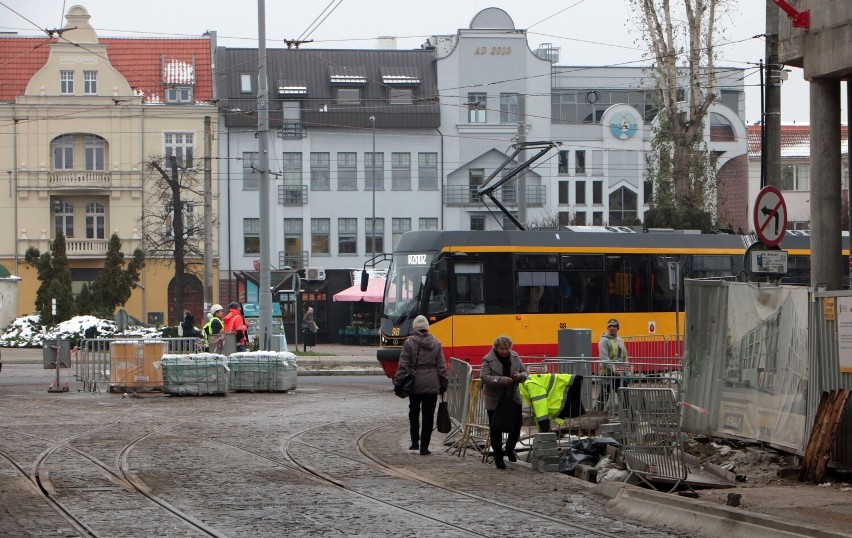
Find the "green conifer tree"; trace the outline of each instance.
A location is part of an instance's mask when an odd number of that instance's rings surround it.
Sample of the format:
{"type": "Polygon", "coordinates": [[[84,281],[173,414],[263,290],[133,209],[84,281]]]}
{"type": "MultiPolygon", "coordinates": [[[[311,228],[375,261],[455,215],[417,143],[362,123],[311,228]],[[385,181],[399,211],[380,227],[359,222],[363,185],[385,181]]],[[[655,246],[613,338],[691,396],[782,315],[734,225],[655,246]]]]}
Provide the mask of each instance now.
{"type": "Polygon", "coordinates": [[[76,309],[71,284],[71,276],[67,258],[65,235],[59,230],[55,239],[51,244],[51,251],[41,254],[39,250],[33,247],[26,251],[25,260],[27,264],[37,269],[38,278],[41,283],[37,291],[35,304],[41,318],[42,325],[53,325],[69,319],[75,315],[76,309]],[[53,298],[56,300],[56,316],[52,312],[53,298]]]}
{"type": "Polygon", "coordinates": [[[116,308],[124,305],[130,297],[133,289],[137,287],[144,264],[144,256],[141,249],[136,249],[125,269],[125,257],[121,249],[122,242],[116,233],[110,237],[109,246],[102,270],[91,286],[91,293],[95,310],[101,314],[112,315],[116,308]]]}

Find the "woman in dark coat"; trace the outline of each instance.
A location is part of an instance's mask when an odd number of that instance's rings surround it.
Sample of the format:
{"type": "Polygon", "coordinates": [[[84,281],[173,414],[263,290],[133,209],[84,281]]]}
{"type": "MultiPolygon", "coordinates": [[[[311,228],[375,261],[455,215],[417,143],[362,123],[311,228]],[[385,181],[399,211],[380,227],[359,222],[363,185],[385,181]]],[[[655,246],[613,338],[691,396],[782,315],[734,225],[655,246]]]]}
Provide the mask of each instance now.
{"type": "MultiPolygon", "coordinates": [[[[517,461],[515,446],[520,436],[522,421],[521,405],[522,401],[518,385],[528,378],[527,369],[522,363],[517,353],[512,350],[512,340],[507,336],[501,336],[495,339],[493,346],[489,353],[483,358],[480,373],[484,402],[490,424],[500,401],[504,397],[510,398],[517,405],[517,422],[508,432],[505,454],[511,462],[517,461]]],[[[502,431],[491,426],[490,431],[490,440],[493,451],[495,464],[498,469],[505,469],[506,465],[503,459],[504,453],[502,442],[502,431]]]]}
{"type": "Polygon", "coordinates": [[[414,331],[408,338],[403,347],[394,381],[396,386],[410,373],[415,375],[414,393],[409,396],[409,416],[411,443],[410,450],[419,450],[421,455],[430,455],[429,445],[434,422],[434,418],[438,394],[446,392],[448,381],[446,363],[440,342],[428,332],[429,326],[428,320],[420,314],[413,321],[412,326],[414,331]],[[422,429],[419,419],[422,405],[422,429]]]}

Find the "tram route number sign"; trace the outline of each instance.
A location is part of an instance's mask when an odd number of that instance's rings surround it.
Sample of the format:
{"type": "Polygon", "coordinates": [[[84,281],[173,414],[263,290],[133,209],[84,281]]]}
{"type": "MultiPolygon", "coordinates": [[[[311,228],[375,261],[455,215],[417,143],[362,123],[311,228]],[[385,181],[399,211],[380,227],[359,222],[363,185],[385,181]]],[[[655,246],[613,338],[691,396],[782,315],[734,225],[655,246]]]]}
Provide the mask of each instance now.
{"type": "Polygon", "coordinates": [[[754,205],[753,218],[756,233],[760,241],[768,246],[775,246],[779,244],[786,233],[787,221],[787,211],[784,199],[780,191],[776,187],[766,186],[758,194],[754,205]]]}

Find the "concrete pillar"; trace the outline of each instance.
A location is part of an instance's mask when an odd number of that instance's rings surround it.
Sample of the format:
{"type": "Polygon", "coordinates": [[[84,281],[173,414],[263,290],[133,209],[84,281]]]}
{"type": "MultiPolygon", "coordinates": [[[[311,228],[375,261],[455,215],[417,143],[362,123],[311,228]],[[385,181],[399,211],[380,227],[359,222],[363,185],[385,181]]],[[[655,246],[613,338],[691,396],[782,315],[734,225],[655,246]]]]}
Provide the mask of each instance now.
{"type": "Polygon", "coordinates": [[[840,217],[841,199],[840,108],[840,81],[836,79],[812,79],[810,83],[811,161],[810,177],[811,181],[811,286],[824,286],[828,291],[841,289],[842,262],[840,217]]]}
{"type": "Polygon", "coordinates": [[[766,156],[764,162],[766,167],[765,174],[766,185],[780,187],[781,183],[781,65],[778,58],[779,7],[771,0],[766,0],[766,27],[765,50],[766,65],[765,90],[765,115],[764,120],[766,156]]]}

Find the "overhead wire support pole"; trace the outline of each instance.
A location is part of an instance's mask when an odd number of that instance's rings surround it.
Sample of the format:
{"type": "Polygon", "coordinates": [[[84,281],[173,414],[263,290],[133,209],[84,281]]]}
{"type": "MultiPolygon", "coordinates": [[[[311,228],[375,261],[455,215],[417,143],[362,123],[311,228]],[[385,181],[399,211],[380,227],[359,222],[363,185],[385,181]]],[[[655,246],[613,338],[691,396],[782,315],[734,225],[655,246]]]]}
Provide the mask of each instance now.
{"type": "Polygon", "coordinates": [[[257,336],[260,350],[268,350],[271,337],[271,319],[272,315],[270,273],[271,223],[270,215],[269,154],[268,142],[269,120],[266,42],[265,37],[265,0],[258,0],[258,94],[257,98],[258,120],[258,163],[261,170],[260,175],[259,203],[260,247],[259,287],[258,295],[259,311],[257,336]]]}

